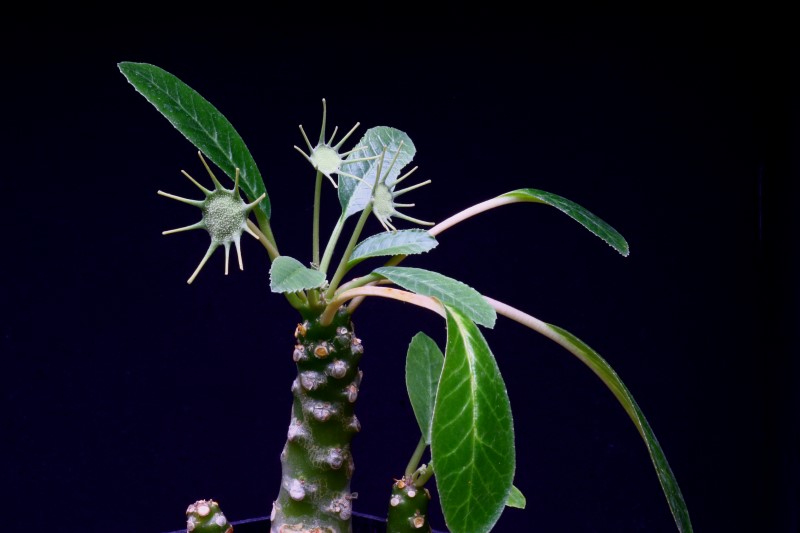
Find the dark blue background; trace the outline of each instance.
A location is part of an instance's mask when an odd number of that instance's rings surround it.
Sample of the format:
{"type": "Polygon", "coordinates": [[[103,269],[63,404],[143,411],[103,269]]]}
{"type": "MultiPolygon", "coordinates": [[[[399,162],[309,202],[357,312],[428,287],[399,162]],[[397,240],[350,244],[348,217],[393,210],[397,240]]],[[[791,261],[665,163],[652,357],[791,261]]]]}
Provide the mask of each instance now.
{"type": "MultiPolygon", "coordinates": [[[[653,427],[679,480],[697,532],[795,532],[798,524],[797,262],[797,42],[780,17],[688,18],[541,17],[496,9],[385,7],[310,4],[261,14],[223,5],[168,14],[158,7],[50,10],[7,18],[4,35],[2,224],[3,228],[1,374],[3,525],[11,531],[157,532],[181,528],[185,506],[197,498],[216,498],[231,520],[266,515],[277,492],[294,368],[290,357],[297,316],[268,286],[268,264],[257,242],[244,238],[245,271],[222,276],[222,252],[217,252],[191,287],[184,283],[207,248],[204,232],[162,237],[160,231],[195,222],[197,211],[155,195],[158,189],[189,197],[198,194],[178,171],[204,176],[193,147],[134,90],[117,70],[117,61],[148,61],[174,73],[216,105],[240,131],[260,167],[273,203],[273,226],[282,254],[310,260],[312,170],[291,147],[303,142],[296,125],[318,132],[321,97],[328,99],[329,125],[389,125],[406,131],[417,146],[418,179],[433,179],[433,185],[409,195],[415,217],[438,221],[465,207],[513,189],[533,186],[579,202],[617,228],[630,241],[631,257],[622,257],[554,208],[519,204],[488,213],[441,234],[439,249],[404,263],[442,272],[577,335],[605,356],[629,387],[653,427]]],[[[515,484],[528,496],[527,510],[507,510],[496,531],[599,532],[676,531],[643,443],[621,408],[597,378],[557,345],[502,318],[486,335],[506,380],[515,416],[518,464],[515,484]]],[[[364,429],[355,441],[357,510],[383,515],[392,478],[400,475],[419,437],[402,381],[407,341],[420,329],[444,343],[443,322],[424,311],[388,301],[368,301],[354,319],[366,349],[359,415],[364,429]]],[[[322,208],[326,225],[335,219],[338,203],[329,193],[322,208]]]]}

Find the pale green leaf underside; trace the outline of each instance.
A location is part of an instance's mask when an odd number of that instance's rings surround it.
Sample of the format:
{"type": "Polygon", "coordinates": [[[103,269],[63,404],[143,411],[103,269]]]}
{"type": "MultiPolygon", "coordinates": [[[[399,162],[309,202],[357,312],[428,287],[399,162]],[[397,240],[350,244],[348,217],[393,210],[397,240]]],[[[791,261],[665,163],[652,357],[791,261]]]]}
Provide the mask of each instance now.
{"type": "Polygon", "coordinates": [[[412,339],[407,352],[406,367],[406,384],[409,398],[426,444],[430,445],[431,439],[431,423],[436,394],[444,361],[444,356],[434,340],[420,331],[412,339]]]}
{"type": "Polygon", "coordinates": [[[572,201],[555,194],[540,190],[527,188],[513,191],[500,196],[514,198],[520,201],[543,203],[557,208],[581,224],[624,256],[629,256],[629,246],[623,236],[607,223],[586,209],[572,201]]]}
{"type": "MultiPolygon", "coordinates": [[[[387,186],[391,186],[400,175],[402,169],[412,161],[416,150],[410,138],[402,131],[384,126],[377,126],[369,129],[355,146],[365,148],[348,156],[347,160],[380,155],[386,146],[386,151],[381,174],[385,174],[402,141],[403,145],[397,159],[386,181],[387,186]]],[[[346,172],[362,179],[362,182],[347,176],[340,175],[338,181],[338,192],[343,219],[363,210],[370,200],[380,158],[373,160],[344,164],[342,168],[346,172]]]]}
{"type": "Polygon", "coordinates": [[[496,313],[493,307],[476,290],[461,282],[438,273],[422,269],[406,267],[380,267],[373,272],[412,292],[426,296],[434,297],[443,303],[458,309],[475,322],[490,328],[494,326],[496,319],[496,313]]]}
{"type": "Polygon", "coordinates": [[[517,487],[512,485],[506,504],[506,506],[521,509],[525,509],[526,505],[526,499],[524,495],[517,487]]]}
{"type": "Polygon", "coordinates": [[[573,348],[578,352],[573,354],[591,368],[612,392],[624,408],[636,426],[645,443],[679,531],[683,533],[692,533],[692,527],[687,507],[680,489],[663,451],[643,413],[627,388],[612,367],[595,351],[579,339],[564,329],[548,324],[547,326],[555,332],[573,348]]]}
{"type": "Polygon", "coordinates": [[[515,467],[514,431],[511,409],[505,385],[494,358],[478,327],[466,316],[456,309],[445,305],[447,320],[447,338],[446,355],[435,403],[432,426],[431,451],[442,510],[448,527],[452,533],[481,533],[490,531],[505,507],[512,485],[515,467]]]}
{"type": "Polygon", "coordinates": [[[351,267],[368,258],[386,256],[422,254],[438,246],[437,240],[425,230],[417,229],[408,229],[395,232],[385,232],[374,235],[359,243],[353,251],[348,266],[351,267]]]}
{"type": "MultiPolygon", "coordinates": [[[[122,73],[136,90],[170,121],[170,123],[207,157],[233,180],[236,168],[240,168],[240,187],[251,202],[266,192],[262,177],[249,150],[241,137],[228,120],[209,102],[193,89],[173,75],[156,66],[143,63],[121,62],[118,66],[122,73]]],[[[259,203],[258,208],[265,217],[270,218],[271,207],[268,195],[259,203]]]]}
{"type": "Polygon", "coordinates": [[[296,259],[286,256],[279,256],[273,261],[270,271],[270,287],[272,292],[279,293],[290,293],[310,289],[317,288],[324,284],[325,280],[325,275],[320,271],[306,267],[296,259]]]}

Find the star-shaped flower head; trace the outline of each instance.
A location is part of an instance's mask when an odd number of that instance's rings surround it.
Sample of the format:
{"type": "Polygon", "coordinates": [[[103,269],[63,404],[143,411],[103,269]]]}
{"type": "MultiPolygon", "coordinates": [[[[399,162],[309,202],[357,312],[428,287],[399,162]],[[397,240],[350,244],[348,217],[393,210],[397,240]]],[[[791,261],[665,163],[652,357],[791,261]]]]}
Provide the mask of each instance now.
{"type": "Polygon", "coordinates": [[[332,176],[334,174],[344,175],[359,180],[360,178],[346,172],[342,171],[342,165],[374,159],[378,156],[360,158],[346,159],[348,155],[364,149],[366,147],[357,147],[347,152],[339,153],[339,150],[361,123],[357,122],[354,126],[336,145],[332,144],[339,127],[335,127],[331,137],[325,142],[326,120],[327,109],[325,99],[323,99],[323,117],[319,141],[316,146],[312,146],[301,124],[299,128],[308,147],[310,155],[305,153],[302,149],[295,145],[294,148],[299,152],[311,163],[315,170],[319,171],[329,179],[335,188],[339,186],[332,176]]]}
{"type": "Polygon", "coordinates": [[[233,189],[225,189],[216,178],[200,152],[197,152],[215,186],[214,190],[207,189],[201,185],[186,172],[180,171],[205,194],[205,200],[191,200],[166,193],[159,190],[157,194],[201,208],[203,218],[197,223],[184,227],[163,232],[164,235],[184,231],[198,229],[206,229],[211,237],[211,243],[205,255],[196,269],[187,282],[191,284],[214,251],[219,245],[223,245],[225,249],[225,274],[228,274],[230,244],[233,242],[236,248],[240,270],[243,270],[243,265],[240,246],[240,239],[243,231],[247,232],[257,239],[260,237],[247,226],[248,213],[265,197],[265,193],[253,202],[248,204],[243,201],[239,193],[239,167],[236,171],[233,189]]]}
{"type": "Polygon", "coordinates": [[[414,203],[407,204],[395,203],[396,198],[410,191],[431,183],[431,179],[398,191],[394,188],[419,168],[415,167],[389,184],[387,184],[387,179],[397,159],[403,144],[401,140],[387,171],[382,176],[382,169],[386,149],[381,153],[372,194],[372,209],[374,214],[386,231],[397,232],[396,228],[391,222],[392,216],[417,224],[433,226],[434,222],[429,222],[410,217],[397,211],[396,207],[415,207],[414,203]]]}

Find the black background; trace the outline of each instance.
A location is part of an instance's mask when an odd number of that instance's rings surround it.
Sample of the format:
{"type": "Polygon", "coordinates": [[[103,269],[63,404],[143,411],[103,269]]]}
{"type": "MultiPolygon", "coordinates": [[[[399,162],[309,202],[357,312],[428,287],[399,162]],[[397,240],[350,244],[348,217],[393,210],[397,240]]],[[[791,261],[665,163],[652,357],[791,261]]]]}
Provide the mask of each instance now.
{"type": "MultiPolygon", "coordinates": [[[[273,227],[282,253],[310,261],[312,170],[291,146],[303,144],[297,125],[317,135],[323,96],[327,100],[331,127],[389,125],[407,132],[417,147],[418,180],[433,179],[432,185],[409,195],[412,216],[437,221],[480,201],[523,186],[543,189],[577,201],[616,227],[629,241],[632,255],[626,259],[554,208],[518,204],[482,215],[442,234],[438,249],[404,264],[438,271],[578,335],[614,365],[648,417],[680,483],[697,532],[797,531],[797,221],[796,40],[782,18],[753,14],[732,18],[559,17],[447,4],[435,13],[408,5],[332,4],[324,8],[312,3],[252,12],[231,4],[166,13],[161,6],[63,9],[6,17],[4,25],[2,229],[2,434],[3,528],[17,531],[158,532],[181,528],[185,506],[198,498],[216,498],[231,520],[266,515],[277,492],[294,369],[290,356],[297,317],[280,297],[269,292],[267,256],[253,239],[243,238],[244,271],[222,276],[222,252],[217,252],[192,286],[185,283],[209,244],[204,232],[161,237],[160,231],[195,222],[197,210],[157,196],[156,190],[198,196],[179,169],[205,180],[194,148],[131,87],[117,69],[117,61],[150,62],[171,71],[214,103],[241,133],[262,170],[273,205],[273,227]]],[[[518,487],[527,495],[527,510],[506,510],[496,531],[599,532],[676,531],[640,436],[610,393],[592,373],[553,343],[501,317],[494,330],[484,330],[504,374],[515,415],[518,487]]],[[[390,481],[401,473],[419,437],[402,381],[407,341],[420,329],[444,343],[444,326],[435,315],[393,302],[367,301],[354,319],[366,350],[359,416],[364,429],[355,442],[357,511],[384,515],[390,481]]],[[[338,204],[329,187],[322,207],[325,229],[335,220],[338,204]]]]}

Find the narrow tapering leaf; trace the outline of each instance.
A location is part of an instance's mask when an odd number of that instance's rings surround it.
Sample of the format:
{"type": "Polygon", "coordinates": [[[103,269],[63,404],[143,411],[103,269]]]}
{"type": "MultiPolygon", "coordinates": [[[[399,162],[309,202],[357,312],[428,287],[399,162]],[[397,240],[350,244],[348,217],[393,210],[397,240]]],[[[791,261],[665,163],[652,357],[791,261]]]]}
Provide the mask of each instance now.
{"type": "Polygon", "coordinates": [[[438,273],[423,269],[404,267],[383,267],[373,270],[373,272],[410,291],[427,296],[434,297],[443,303],[458,309],[475,322],[490,328],[494,326],[496,319],[496,313],[493,307],[476,290],[461,282],[438,273]]]}
{"type": "Polygon", "coordinates": [[[482,533],[490,531],[504,509],[511,490],[515,467],[514,432],[510,405],[505,385],[493,355],[477,326],[462,312],[446,305],[447,325],[446,357],[437,393],[432,424],[431,453],[436,472],[435,476],[442,509],[448,527],[452,533],[482,533]]]}
{"type": "Polygon", "coordinates": [[[291,293],[320,287],[325,281],[325,275],[320,271],[306,267],[302,263],[295,259],[287,256],[279,256],[272,263],[270,271],[270,287],[273,293],[291,293]]]}
{"type": "MultiPolygon", "coordinates": [[[[233,180],[235,176],[236,167],[240,169],[240,186],[251,202],[267,192],[259,170],[249,150],[241,137],[228,120],[221,112],[197,92],[172,74],[156,66],[144,63],[122,62],[118,66],[122,73],[136,90],[141,94],[167,118],[177,130],[233,180]]],[[[271,210],[269,198],[267,195],[258,205],[258,209],[266,218],[270,218],[271,210]]]]}
{"type": "Polygon", "coordinates": [[[434,340],[420,331],[413,337],[408,349],[406,364],[406,382],[409,398],[426,444],[430,445],[431,439],[431,423],[436,394],[444,361],[444,356],[434,340]]]}
{"type": "MultiPolygon", "coordinates": [[[[386,182],[389,186],[399,177],[401,172],[412,160],[415,154],[416,150],[410,138],[402,131],[390,127],[380,126],[368,130],[355,146],[364,148],[349,155],[346,160],[351,160],[380,155],[386,147],[386,153],[383,159],[382,175],[388,171],[390,163],[397,153],[399,147],[400,152],[394,165],[389,172],[386,182]]],[[[361,179],[357,180],[344,175],[339,175],[338,186],[338,191],[343,217],[346,218],[363,210],[369,202],[380,158],[366,161],[347,163],[342,166],[342,170],[361,179]]]]}
{"type": "Polygon", "coordinates": [[[422,254],[438,246],[437,240],[425,230],[417,229],[408,229],[394,232],[383,232],[372,236],[359,243],[353,251],[349,263],[351,267],[368,258],[386,256],[422,254]]]}
{"type": "Polygon", "coordinates": [[[686,504],[676,479],[661,447],[650,425],[628,389],[610,365],[596,352],[582,341],[564,329],[546,323],[545,327],[550,329],[556,335],[553,339],[566,347],[595,373],[611,391],[623,407],[635,425],[646,445],[659,480],[680,533],[692,533],[692,526],[686,504]]]}
{"type": "Polygon", "coordinates": [[[500,198],[513,198],[518,201],[541,203],[555,207],[581,224],[590,231],[603,240],[624,256],[629,256],[629,245],[622,235],[607,223],[586,209],[572,201],[558,195],[540,190],[527,188],[513,191],[500,196],[500,198]]]}
{"type": "Polygon", "coordinates": [[[512,485],[506,504],[506,506],[514,508],[525,509],[526,505],[526,499],[524,495],[517,487],[512,485]]]}

